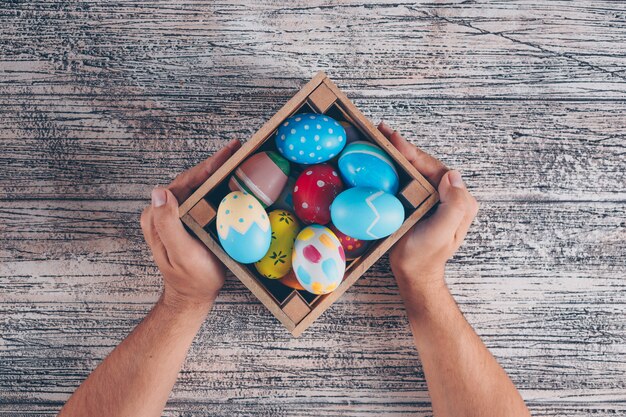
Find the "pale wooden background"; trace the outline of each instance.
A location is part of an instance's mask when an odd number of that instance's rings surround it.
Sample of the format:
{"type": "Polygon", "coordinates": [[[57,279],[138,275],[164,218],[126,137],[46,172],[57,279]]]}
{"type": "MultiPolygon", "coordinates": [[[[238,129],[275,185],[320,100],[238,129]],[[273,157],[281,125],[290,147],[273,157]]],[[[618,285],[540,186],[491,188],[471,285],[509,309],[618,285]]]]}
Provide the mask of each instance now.
{"type": "MultiPolygon", "coordinates": [[[[153,185],[167,183],[175,174],[201,160],[233,136],[245,140],[318,70],[323,69],[374,122],[383,118],[428,151],[461,170],[483,207],[465,245],[448,267],[448,281],[466,317],[511,376],[536,416],[624,415],[626,411],[626,175],[626,3],[618,1],[452,1],[406,2],[270,1],[245,4],[232,1],[4,1],[0,1],[0,415],[50,415],[56,412],[74,389],[147,312],[159,293],[160,279],[140,234],[138,217],[153,185]]],[[[299,339],[293,339],[237,280],[230,278],[194,344],[165,414],[169,416],[222,415],[294,416],[431,414],[422,368],[413,347],[399,295],[385,257],[299,339]]]]}

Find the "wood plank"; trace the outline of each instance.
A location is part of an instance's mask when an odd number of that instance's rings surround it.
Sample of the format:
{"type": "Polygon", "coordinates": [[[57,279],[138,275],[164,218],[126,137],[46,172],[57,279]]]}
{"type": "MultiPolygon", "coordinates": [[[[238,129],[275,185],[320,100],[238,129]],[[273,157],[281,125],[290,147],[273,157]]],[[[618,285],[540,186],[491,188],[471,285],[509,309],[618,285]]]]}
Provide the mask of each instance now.
{"type": "Polygon", "coordinates": [[[6,40],[0,63],[7,70],[2,85],[11,94],[53,93],[70,95],[78,92],[77,88],[104,88],[112,99],[122,91],[182,98],[217,88],[224,100],[241,99],[248,88],[267,87],[290,90],[322,68],[335,80],[347,80],[346,90],[382,95],[477,97],[530,97],[623,98],[626,92],[623,18],[626,8],[622,2],[606,1],[569,2],[503,1],[465,4],[454,2],[403,3],[373,0],[330,3],[320,0],[290,5],[269,2],[243,6],[231,0],[202,3],[181,0],[137,3],[125,0],[109,3],[65,2],[63,9],[30,1],[8,3],[0,15],[2,38],[6,40]]]}
{"type": "MultiPolygon", "coordinates": [[[[109,105],[100,99],[93,105],[86,99],[72,99],[64,106],[54,103],[41,107],[29,107],[27,111],[15,106],[3,107],[7,100],[0,95],[0,137],[3,141],[3,153],[0,159],[0,198],[15,198],[147,199],[155,184],[167,184],[175,175],[211,154],[232,137],[247,138],[277,110],[289,97],[228,104],[227,108],[209,98],[196,102],[183,102],[167,109],[139,112],[143,102],[136,98],[130,109],[118,108],[114,118],[102,113],[109,105]],[[197,111],[208,105],[207,111],[197,111]]],[[[626,200],[623,160],[626,134],[626,102],[599,103],[559,101],[436,101],[388,98],[356,100],[356,104],[374,122],[384,119],[424,149],[441,158],[445,163],[462,171],[470,187],[481,199],[516,200],[626,200]]]]}
{"type": "MultiPolygon", "coordinates": [[[[95,202],[58,200],[3,202],[0,208],[0,266],[2,292],[0,300],[16,302],[39,300],[73,301],[78,300],[106,302],[109,298],[144,303],[156,296],[158,288],[157,273],[143,239],[139,224],[143,203],[133,201],[95,202]]],[[[591,202],[584,205],[565,202],[482,202],[479,215],[463,248],[450,265],[471,269],[474,273],[493,278],[536,277],[617,276],[626,270],[626,261],[622,255],[626,250],[624,222],[625,213],[624,204],[591,202]]],[[[389,276],[389,267],[385,256],[370,269],[367,275],[389,276]]]]}
{"type": "MultiPolygon", "coordinates": [[[[181,0],[46,3],[29,0],[4,3],[0,15],[0,398],[0,415],[54,415],[72,390],[144,315],[159,294],[160,278],[141,239],[137,218],[154,184],[164,184],[233,137],[248,138],[311,76],[323,68],[373,122],[383,119],[453,167],[459,168],[483,206],[462,250],[448,266],[448,280],[462,310],[515,381],[536,416],[623,415],[626,411],[626,301],[624,153],[626,130],[626,58],[624,54],[626,3],[607,0],[576,1],[400,2],[366,0],[241,3],[229,0],[200,3],[181,0]]],[[[411,342],[403,309],[385,256],[299,339],[292,339],[243,285],[230,276],[211,317],[199,334],[164,415],[292,415],[297,416],[432,415],[423,374],[411,342]]]]}
{"type": "MultiPolygon", "coordinates": [[[[448,280],[461,309],[528,399],[535,415],[557,415],[577,402],[592,410],[623,410],[625,352],[621,348],[626,341],[626,286],[621,278],[626,272],[625,208],[619,203],[589,203],[585,209],[567,202],[486,202],[462,250],[448,267],[448,280]]],[[[160,286],[158,274],[142,241],[138,223],[140,201],[94,202],[62,201],[4,201],[0,214],[0,289],[0,388],[6,402],[22,403],[25,399],[53,411],[101,359],[133,328],[156,300],[160,286]]],[[[181,378],[175,389],[170,412],[189,410],[199,412],[211,406],[233,412],[246,404],[260,414],[293,409],[318,409],[319,415],[354,414],[368,410],[429,413],[425,382],[410,336],[403,308],[385,256],[299,339],[293,339],[240,282],[231,277],[193,347],[181,378]],[[223,402],[223,398],[242,399],[242,403],[223,402]]]]}
{"type": "MultiPolygon", "coordinates": [[[[207,400],[196,402],[170,400],[163,414],[166,417],[178,417],[182,415],[193,417],[204,417],[208,415],[235,415],[268,416],[285,415],[303,417],[312,417],[329,415],[346,417],[371,416],[399,416],[432,417],[432,410],[427,400],[406,404],[364,404],[356,400],[350,402],[334,403],[312,403],[300,398],[291,403],[285,405],[267,400],[259,407],[260,401],[243,398],[237,398],[229,401],[213,401],[207,400]]],[[[566,415],[573,417],[587,417],[591,415],[614,415],[617,407],[617,412],[622,412],[626,409],[620,404],[610,407],[591,402],[583,404],[569,404],[565,402],[558,402],[547,403],[539,401],[530,404],[533,415],[549,417],[566,415]]],[[[0,404],[0,416],[14,417],[17,413],[21,416],[55,416],[62,405],[57,402],[33,402],[12,403],[8,405],[0,404]]]]}

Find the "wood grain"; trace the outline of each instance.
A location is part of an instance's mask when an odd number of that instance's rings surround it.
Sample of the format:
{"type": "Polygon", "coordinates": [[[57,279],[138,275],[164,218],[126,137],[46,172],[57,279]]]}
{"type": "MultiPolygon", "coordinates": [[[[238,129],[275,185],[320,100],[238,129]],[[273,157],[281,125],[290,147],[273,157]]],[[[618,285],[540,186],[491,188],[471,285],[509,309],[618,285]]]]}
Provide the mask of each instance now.
{"type": "MultiPolygon", "coordinates": [[[[232,136],[246,141],[310,76],[323,69],[374,123],[382,118],[425,149],[461,171],[482,209],[463,248],[448,266],[448,282],[463,312],[515,381],[535,416],[609,416],[626,414],[626,204],[624,158],[626,143],[626,3],[611,1],[549,1],[525,0],[404,2],[390,1],[197,2],[180,0],[87,2],[83,1],[34,2],[0,2],[0,416],[54,415],[76,386],[143,317],[159,294],[160,279],[141,237],[137,218],[152,188],[215,151],[232,136]]],[[[283,416],[432,415],[424,377],[411,340],[400,299],[385,256],[299,339],[292,339],[243,285],[230,276],[213,313],[198,335],[166,411],[167,416],[234,415],[283,416]]]]}
{"type": "MultiPolygon", "coordinates": [[[[626,102],[601,103],[582,101],[495,101],[413,100],[390,98],[386,99],[360,99],[354,101],[371,120],[386,120],[425,150],[436,155],[449,165],[461,169],[480,199],[529,200],[626,200],[623,158],[626,151],[626,102]]],[[[232,106],[246,108],[223,116],[212,109],[194,114],[188,109],[173,109],[166,114],[141,116],[133,121],[160,127],[146,127],[124,136],[104,126],[97,129],[93,126],[96,115],[88,114],[84,116],[32,110],[39,117],[56,119],[39,123],[40,128],[14,133],[12,126],[27,128],[29,123],[0,116],[0,136],[5,144],[0,162],[0,195],[7,199],[23,198],[122,199],[144,199],[155,184],[168,184],[175,175],[211,154],[232,137],[246,139],[287,100],[286,95],[279,103],[243,102],[232,106]]]]}
{"type": "MultiPolygon", "coordinates": [[[[448,280],[462,310],[522,391],[535,412],[553,402],[556,410],[572,401],[596,404],[600,409],[615,401],[618,408],[626,383],[624,377],[626,330],[623,320],[626,309],[624,283],[613,272],[625,269],[626,232],[620,229],[626,216],[623,204],[590,202],[584,211],[566,202],[535,202],[513,205],[507,202],[485,203],[465,246],[450,265],[448,280]],[[603,236],[604,250],[597,248],[597,236],[603,236]]],[[[3,336],[0,387],[6,401],[47,403],[53,410],[145,314],[158,295],[160,280],[142,240],[137,220],[142,208],[141,202],[23,202],[7,203],[1,212],[2,236],[0,285],[5,291],[0,298],[0,332],[3,336]],[[30,240],[21,227],[31,223],[34,233],[30,240]]],[[[305,406],[317,408],[322,400],[329,415],[346,406],[346,416],[377,409],[387,402],[395,405],[388,412],[428,411],[424,381],[408,330],[404,310],[386,258],[382,259],[299,339],[293,339],[235,277],[230,277],[213,313],[195,343],[170,406],[178,413],[212,404],[225,413],[243,412],[243,404],[218,404],[225,397],[270,414],[297,415],[290,407],[303,405],[302,415],[310,415],[305,406]],[[332,378],[325,377],[326,369],[332,370],[332,378]]]]}

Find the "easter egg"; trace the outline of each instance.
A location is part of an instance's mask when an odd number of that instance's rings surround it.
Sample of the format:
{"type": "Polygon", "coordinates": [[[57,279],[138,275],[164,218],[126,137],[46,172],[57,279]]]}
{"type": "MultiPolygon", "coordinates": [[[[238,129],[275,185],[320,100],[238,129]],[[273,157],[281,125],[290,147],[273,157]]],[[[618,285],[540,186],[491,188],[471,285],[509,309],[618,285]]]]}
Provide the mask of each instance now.
{"type": "Polygon", "coordinates": [[[345,255],[347,260],[352,260],[357,258],[364,254],[367,250],[370,242],[357,239],[347,235],[338,230],[332,223],[329,227],[338,238],[344,250],[345,255]]]}
{"type": "Polygon", "coordinates": [[[295,240],[292,263],[294,272],[299,283],[309,292],[319,295],[331,292],[341,283],[345,270],[345,255],[340,242],[331,230],[321,225],[310,225],[301,230],[295,240]]]}
{"type": "Polygon", "coordinates": [[[284,285],[291,288],[298,290],[305,290],[305,289],[299,282],[296,277],[294,271],[293,273],[293,269],[291,269],[284,277],[279,279],[279,282],[284,285]]]}
{"type": "Polygon", "coordinates": [[[279,154],[272,151],[260,152],[251,156],[239,166],[229,180],[228,186],[231,191],[244,191],[254,196],[261,204],[264,208],[270,205],[278,198],[286,184],[290,171],[290,165],[288,161],[279,154]]]}
{"type": "Polygon", "coordinates": [[[355,187],[346,190],[337,196],[331,205],[331,216],[333,224],[344,234],[362,240],[373,240],[385,237],[396,231],[402,224],[404,220],[404,208],[401,202],[393,195],[380,190],[362,187],[355,187]]]}
{"type": "Polygon", "coordinates": [[[346,133],[343,127],[336,121],[330,117],[322,114],[304,113],[292,116],[285,120],[280,126],[277,131],[275,140],[277,149],[287,160],[302,164],[313,164],[325,162],[338,155],[346,144],[346,133]]]}
{"type": "Polygon", "coordinates": [[[271,241],[269,249],[263,258],[259,261],[255,263],[255,267],[261,275],[271,279],[275,279],[283,277],[291,270],[293,246],[296,236],[300,230],[299,223],[293,214],[285,210],[275,210],[269,213],[269,218],[271,229],[271,241]]]}
{"type": "Polygon", "coordinates": [[[343,190],[343,184],[337,172],[331,165],[325,164],[321,164],[307,167],[300,175],[296,181],[293,193],[293,198],[294,210],[297,216],[305,223],[309,224],[313,223],[322,224],[327,224],[330,220],[330,206],[335,197],[343,190]]]}
{"type": "Polygon", "coordinates": [[[346,121],[341,121],[338,123],[343,126],[346,133],[346,144],[350,144],[352,142],[357,141],[361,141],[365,140],[365,139],[359,130],[355,126],[350,123],[346,121]]]}
{"type": "Polygon", "coordinates": [[[291,176],[287,178],[287,182],[281,193],[276,200],[272,205],[272,209],[281,209],[286,210],[293,211],[293,190],[297,179],[291,176]]]}
{"type": "Polygon", "coordinates": [[[365,141],[356,141],[347,145],[339,156],[338,165],[341,175],[346,184],[353,187],[368,187],[394,194],[398,191],[399,181],[399,177],[393,162],[389,156],[379,147],[372,143],[365,141]]]}
{"type": "Polygon", "coordinates": [[[269,218],[258,200],[246,192],[234,191],[224,197],[218,207],[216,222],[217,231],[220,243],[228,255],[236,261],[246,264],[258,261],[267,253],[271,242],[271,230],[269,218]]]}

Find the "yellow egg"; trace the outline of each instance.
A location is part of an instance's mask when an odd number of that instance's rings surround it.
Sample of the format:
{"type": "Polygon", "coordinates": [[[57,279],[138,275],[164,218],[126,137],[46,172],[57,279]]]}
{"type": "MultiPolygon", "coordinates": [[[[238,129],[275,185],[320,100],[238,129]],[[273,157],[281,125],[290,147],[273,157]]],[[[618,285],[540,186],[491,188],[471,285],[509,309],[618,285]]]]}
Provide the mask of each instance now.
{"type": "Polygon", "coordinates": [[[286,210],[275,210],[269,213],[269,219],[272,230],[270,248],[264,257],[259,261],[255,263],[255,267],[261,275],[271,279],[277,279],[283,277],[291,270],[292,262],[292,253],[295,239],[300,230],[300,225],[295,215],[286,210]]]}

